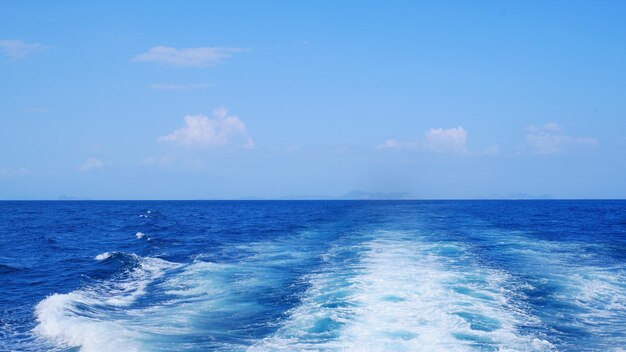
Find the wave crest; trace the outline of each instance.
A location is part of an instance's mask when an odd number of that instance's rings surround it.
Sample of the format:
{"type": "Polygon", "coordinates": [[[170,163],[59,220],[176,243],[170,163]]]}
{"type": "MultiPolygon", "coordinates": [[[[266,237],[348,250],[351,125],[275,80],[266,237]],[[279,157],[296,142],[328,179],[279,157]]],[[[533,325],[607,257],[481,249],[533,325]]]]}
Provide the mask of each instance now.
{"type": "Polygon", "coordinates": [[[139,297],[145,295],[149,285],[164,274],[166,270],[174,268],[179,265],[158,258],[142,257],[132,253],[114,252],[106,252],[96,256],[96,260],[108,260],[119,259],[125,262],[135,262],[137,265],[123,271],[110,280],[102,281],[90,286],[64,294],[57,293],[49,296],[38,303],[35,309],[37,324],[34,330],[35,334],[61,346],[80,347],[81,351],[140,351],[141,347],[138,341],[139,332],[128,328],[121,323],[123,317],[127,317],[131,314],[129,310],[139,297]]]}

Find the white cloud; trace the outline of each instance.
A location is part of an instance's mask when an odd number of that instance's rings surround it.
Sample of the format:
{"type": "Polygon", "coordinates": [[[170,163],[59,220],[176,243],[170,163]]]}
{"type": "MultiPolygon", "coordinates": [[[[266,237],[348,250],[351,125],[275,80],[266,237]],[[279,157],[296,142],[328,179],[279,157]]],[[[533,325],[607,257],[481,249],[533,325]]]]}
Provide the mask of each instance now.
{"type": "Polygon", "coordinates": [[[7,177],[20,176],[25,175],[29,173],[29,170],[25,168],[12,169],[4,168],[0,168],[0,177],[7,177]]]}
{"type": "Polygon", "coordinates": [[[79,170],[83,172],[87,172],[98,169],[104,167],[104,163],[100,160],[95,158],[89,157],[78,167],[79,170]]]}
{"type": "Polygon", "coordinates": [[[482,150],[484,151],[480,152],[480,155],[490,156],[494,156],[499,155],[500,151],[500,149],[499,145],[492,145],[482,150]]]}
{"type": "Polygon", "coordinates": [[[178,49],[173,47],[156,46],[150,49],[146,52],[135,56],[131,61],[138,62],[152,62],[169,65],[184,67],[204,67],[218,64],[238,53],[245,51],[245,49],[233,47],[209,47],[187,48],[178,49]]]}
{"type": "Polygon", "coordinates": [[[443,129],[441,128],[432,128],[425,132],[425,140],[426,146],[429,150],[439,152],[450,152],[463,153],[467,152],[466,144],[467,138],[467,132],[464,128],[459,126],[458,128],[443,129]]]}
{"type": "Polygon", "coordinates": [[[0,50],[12,60],[15,61],[26,58],[28,56],[36,52],[46,49],[46,46],[42,45],[38,43],[26,43],[22,41],[18,40],[0,40],[0,50]]]}
{"type": "Polygon", "coordinates": [[[401,143],[393,139],[390,139],[382,143],[377,146],[377,149],[399,149],[402,147],[401,143]]]}
{"type": "MultiPolygon", "coordinates": [[[[435,152],[467,153],[466,140],[467,142],[467,131],[461,127],[456,128],[445,129],[439,128],[431,128],[424,133],[424,140],[415,140],[406,142],[402,142],[394,139],[389,139],[377,146],[376,149],[387,149],[391,150],[412,149],[422,149],[435,152]]],[[[493,153],[495,150],[489,150],[489,153],[493,153]]]]}
{"type": "Polygon", "coordinates": [[[565,135],[561,132],[561,128],[555,123],[550,123],[539,127],[531,125],[527,128],[527,132],[525,136],[525,145],[527,149],[536,154],[548,155],[549,154],[555,154],[577,147],[591,147],[597,145],[598,141],[596,139],[588,137],[574,137],[565,135]]]}
{"type": "Polygon", "coordinates": [[[202,89],[211,87],[212,86],[208,83],[183,84],[181,84],[154,83],[156,84],[150,84],[148,87],[155,90],[185,90],[202,89]]]}
{"type": "Polygon", "coordinates": [[[228,116],[228,111],[224,108],[218,108],[213,113],[213,118],[201,115],[189,115],[184,117],[185,126],[176,130],[170,134],[158,138],[159,141],[173,143],[195,147],[215,147],[229,145],[235,145],[247,148],[254,148],[254,142],[247,132],[245,124],[236,116],[228,116]]]}
{"type": "Polygon", "coordinates": [[[141,164],[147,165],[151,165],[166,166],[170,164],[174,161],[172,157],[168,155],[163,155],[161,156],[150,156],[142,160],[141,164]]]}

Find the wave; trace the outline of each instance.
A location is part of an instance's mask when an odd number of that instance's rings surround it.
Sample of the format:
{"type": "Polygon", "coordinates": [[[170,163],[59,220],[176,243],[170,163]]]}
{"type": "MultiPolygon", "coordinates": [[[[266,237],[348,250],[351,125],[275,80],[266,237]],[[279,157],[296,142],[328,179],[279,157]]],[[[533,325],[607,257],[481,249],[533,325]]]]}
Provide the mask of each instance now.
{"type": "Polygon", "coordinates": [[[147,259],[133,253],[119,252],[104,252],[99,254],[94,257],[95,260],[103,262],[116,260],[121,262],[125,264],[133,264],[131,265],[141,264],[145,265],[148,261],[153,260],[162,260],[160,259],[147,257],[147,259]]]}
{"type": "Polygon", "coordinates": [[[62,346],[79,347],[81,351],[148,350],[172,350],[200,336],[212,336],[204,342],[195,342],[206,349],[229,350],[243,350],[252,343],[251,336],[263,335],[269,326],[259,323],[259,316],[273,321],[280,317],[281,311],[263,299],[281,294],[292,282],[291,271],[310,258],[312,254],[295,250],[295,242],[300,239],[271,242],[259,242],[236,245],[225,250],[238,253],[234,260],[227,262],[211,261],[212,255],[199,255],[189,264],[177,264],[154,258],[141,257],[132,253],[107,252],[96,255],[96,260],[103,262],[122,262],[126,272],[122,275],[67,294],[55,294],[41,301],[36,308],[37,326],[34,331],[37,335],[62,346]]]}
{"type": "Polygon", "coordinates": [[[620,263],[611,264],[602,248],[593,243],[554,241],[534,238],[522,233],[490,230],[480,235],[498,244],[498,251],[494,254],[505,259],[509,271],[528,277],[530,287],[526,291],[530,297],[529,301],[537,307],[538,314],[545,324],[551,327],[553,336],[559,343],[559,347],[566,349],[610,349],[612,345],[626,345],[626,331],[617,327],[626,325],[626,267],[620,263]],[[569,338],[574,331],[579,336],[574,345],[569,338]]]}
{"type": "Polygon", "coordinates": [[[179,265],[157,258],[141,257],[131,253],[107,252],[96,256],[97,260],[111,260],[116,258],[137,264],[113,278],[66,294],[52,294],[37,304],[35,310],[37,325],[33,330],[36,335],[61,346],[78,347],[83,351],[139,351],[141,347],[139,341],[140,332],[123,323],[126,318],[133,317],[131,307],[141,296],[145,295],[149,285],[162,276],[166,270],[175,268],[179,265]]]}
{"type": "Polygon", "coordinates": [[[24,270],[22,269],[8,265],[2,264],[0,264],[0,274],[9,274],[17,272],[24,270]]]}
{"type": "Polygon", "coordinates": [[[96,255],[94,259],[98,261],[102,261],[111,258],[112,254],[109,252],[106,252],[96,255]]]}
{"type": "Polygon", "coordinates": [[[161,212],[160,212],[157,210],[146,210],[139,215],[140,218],[157,218],[162,216],[161,212]]]}

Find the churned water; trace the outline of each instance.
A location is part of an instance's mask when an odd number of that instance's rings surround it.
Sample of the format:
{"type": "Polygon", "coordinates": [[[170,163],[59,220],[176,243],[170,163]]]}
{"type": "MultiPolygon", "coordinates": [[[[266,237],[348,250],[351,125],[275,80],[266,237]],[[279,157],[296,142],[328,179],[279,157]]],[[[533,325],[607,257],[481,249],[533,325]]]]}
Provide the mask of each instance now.
{"type": "Polygon", "coordinates": [[[0,351],[483,351],[624,351],[626,346],[626,201],[220,201],[158,202],[0,202],[0,351]]]}

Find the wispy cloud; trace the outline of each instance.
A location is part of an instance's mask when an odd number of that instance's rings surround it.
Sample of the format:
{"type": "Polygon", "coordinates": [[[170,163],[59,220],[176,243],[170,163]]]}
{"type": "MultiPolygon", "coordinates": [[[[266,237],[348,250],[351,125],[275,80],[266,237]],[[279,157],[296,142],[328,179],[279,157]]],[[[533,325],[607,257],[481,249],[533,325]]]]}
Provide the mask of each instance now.
{"type": "Polygon", "coordinates": [[[183,84],[175,84],[159,83],[155,83],[148,86],[150,89],[159,90],[185,90],[204,89],[212,86],[208,83],[183,84]]]}
{"type": "Polygon", "coordinates": [[[0,168],[0,177],[4,178],[5,177],[9,177],[20,176],[25,175],[29,173],[29,170],[26,168],[11,169],[7,168],[0,168]]]}
{"type": "Polygon", "coordinates": [[[525,148],[535,154],[540,154],[544,155],[560,153],[570,149],[584,147],[592,147],[597,145],[598,143],[597,139],[589,137],[574,137],[563,134],[560,126],[555,123],[549,123],[542,126],[536,126],[532,125],[527,128],[525,139],[525,148]]]}
{"type": "Polygon", "coordinates": [[[463,127],[459,126],[460,127],[447,129],[441,128],[432,128],[424,132],[424,139],[406,142],[402,142],[395,139],[389,139],[378,145],[376,149],[400,150],[401,149],[420,149],[432,152],[465,153],[467,153],[467,132],[463,127]]]}
{"type": "Polygon", "coordinates": [[[378,145],[376,149],[399,149],[403,147],[403,146],[401,143],[394,139],[390,139],[378,145]]]}
{"type": "Polygon", "coordinates": [[[484,151],[479,152],[480,155],[490,156],[494,156],[499,155],[500,151],[500,149],[499,145],[492,145],[482,150],[484,151]]]}
{"type": "Polygon", "coordinates": [[[89,157],[80,165],[79,165],[78,169],[83,172],[87,172],[103,168],[104,164],[102,160],[96,158],[90,157],[89,157]]]}
{"type": "Polygon", "coordinates": [[[447,129],[439,128],[431,128],[425,132],[425,144],[428,150],[438,152],[446,152],[463,153],[467,152],[466,142],[468,133],[463,127],[459,126],[460,127],[447,129]]]}
{"type": "Polygon", "coordinates": [[[158,156],[153,155],[146,158],[141,161],[141,164],[146,165],[151,165],[166,166],[172,163],[175,160],[170,155],[166,155],[158,156]]]}
{"type": "Polygon", "coordinates": [[[248,135],[245,124],[236,116],[228,115],[228,111],[224,108],[218,108],[213,113],[213,118],[202,115],[189,115],[184,117],[185,126],[172,132],[172,133],[158,138],[159,141],[172,143],[194,147],[217,147],[221,146],[232,145],[250,148],[254,148],[254,143],[252,138],[248,135]]]}
{"type": "Polygon", "coordinates": [[[235,54],[246,51],[245,49],[234,47],[209,47],[187,48],[178,49],[173,47],[156,46],[143,53],[136,56],[131,60],[134,62],[151,62],[168,65],[183,67],[204,67],[216,65],[231,57],[235,54]]]}
{"type": "Polygon", "coordinates": [[[46,49],[47,47],[41,44],[37,43],[27,43],[20,40],[0,40],[0,50],[13,61],[17,61],[25,58],[34,53],[39,52],[46,49]]]}
{"type": "Polygon", "coordinates": [[[492,156],[499,155],[500,151],[499,145],[491,145],[481,151],[468,151],[467,144],[468,133],[462,126],[454,128],[431,128],[424,132],[424,138],[410,141],[399,141],[395,139],[388,139],[375,148],[379,150],[383,149],[396,151],[403,150],[419,150],[437,153],[464,154],[470,156],[492,156]]]}

